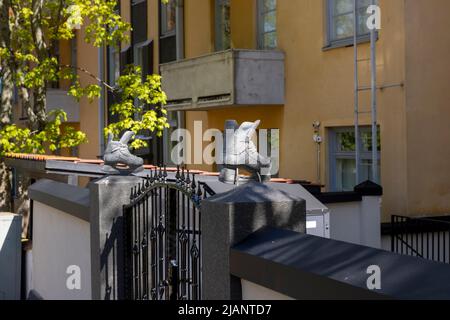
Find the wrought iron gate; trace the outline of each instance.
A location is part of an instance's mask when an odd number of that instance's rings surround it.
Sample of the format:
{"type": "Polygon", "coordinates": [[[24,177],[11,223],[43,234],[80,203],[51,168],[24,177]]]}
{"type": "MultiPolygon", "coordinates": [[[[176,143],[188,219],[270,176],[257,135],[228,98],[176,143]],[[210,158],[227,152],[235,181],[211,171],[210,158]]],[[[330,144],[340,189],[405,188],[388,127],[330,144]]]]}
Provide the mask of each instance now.
{"type": "Polygon", "coordinates": [[[201,218],[200,203],[208,194],[204,185],[196,181],[195,176],[178,168],[175,179],[169,180],[166,167],[154,170],[142,183],[131,190],[130,203],[124,206],[124,239],[125,293],[126,299],[137,300],[201,300],[202,265],[201,250],[201,218]]]}

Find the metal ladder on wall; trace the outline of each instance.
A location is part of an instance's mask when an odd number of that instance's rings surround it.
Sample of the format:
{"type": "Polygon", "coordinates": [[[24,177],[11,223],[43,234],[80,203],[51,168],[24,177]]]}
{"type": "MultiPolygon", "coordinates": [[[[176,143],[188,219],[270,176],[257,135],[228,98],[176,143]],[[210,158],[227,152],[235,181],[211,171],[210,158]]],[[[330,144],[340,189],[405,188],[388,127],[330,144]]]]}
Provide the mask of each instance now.
{"type": "MultiPolygon", "coordinates": [[[[371,113],[372,123],[372,178],[375,183],[379,183],[378,178],[378,137],[377,108],[377,81],[376,58],[376,49],[377,31],[374,29],[370,30],[370,58],[360,59],[358,55],[358,0],[354,0],[353,14],[354,22],[354,34],[353,38],[354,52],[354,104],[355,126],[355,155],[356,177],[356,185],[362,182],[360,173],[361,157],[361,152],[359,122],[359,115],[365,113],[371,113]],[[371,82],[369,86],[361,86],[359,82],[359,63],[370,61],[371,69],[371,82]],[[369,91],[371,92],[371,111],[360,111],[359,93],[369,91]]],[[[376,4],[375,0],[371,0],[371,6],[376,4]]]]}

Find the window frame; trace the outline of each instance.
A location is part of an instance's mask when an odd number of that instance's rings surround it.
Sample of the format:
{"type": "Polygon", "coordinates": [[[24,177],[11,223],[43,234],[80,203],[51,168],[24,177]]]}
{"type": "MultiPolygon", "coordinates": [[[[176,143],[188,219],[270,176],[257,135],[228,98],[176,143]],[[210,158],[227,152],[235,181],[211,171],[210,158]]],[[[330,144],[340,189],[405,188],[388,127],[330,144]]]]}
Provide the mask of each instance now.
{"type": "Polygon", "coordinates": [[[279,1],[275,0],[275,8],[267,11],[264,10],[264,0],[257,0],[256,8],[257,14],[257,45],[259,50],[273,50],[278,48],[278,38],[277,17],[277,10],[278,2],[279,1]],[[273,31],[265,32],[264,29],[264,21],[263,17],[271,12],[275,12],[276,19],[275,24],[275,28],[273,31]],[[264,41],[264,35],[270,33],[275,33],[277,41],[277,45],[274,47],[269,47],[265,46],[264,41]]]}
{"type": "MultiPolygon", "coordinates": [[[[336,184],[337,182],[337,160],[340,159],[351,160],[355,160],[355,155],[356,151],[337,151],[337,134],[345,132],[354,132],[354,127],[346,126],[340,127],[331,127],[327,129],[328,143],[328,166],[329,170],[328,175],[329,191],[334,192],[344,192],[338,189],[336,184]]],[[[360,126],[359,130],[360,134],[360,138],[358,142],[361,151],[360,154],[361,160],[372,160],[372,151],[363,151],[363,146],[362,133],[371,133],[371,126],[360,126]]],[[[381,166],[381,158],[382,144],[381,146],[381,150],[378,151],[378,160],[381,166]]],[[[381,179],[381,173],[382,172],[378,171],[379,177],[377,178],[381,179]]],[[[360,163],[360,173],[363,167],[360,163]]],[[[380,128],[378,128],[378,132],[380,132],[380,128]]],[[[356,185],[359,183],[355,183],[355,187],[356,185]]],[[[361,183],[362,181],[358,182],[361,183]]]]}
{"type": "MultiPolygon", "coordinates": [[[[354,43],[354,39],[353,35],[349,37],[340,39],[333,39],[334,31],[334,16],[335,0],[324,0],[325,10],[325,27],[326,31],[325,38],[325,45],[322,50],[327,50],[336,48],[352,46],[354,43]]],[[[366,33],[357,35],[357,44],[365,43],[370,41],[370,32],[366,33]]],[[[376,31],[376,40],[378,40],[378,31],[376,31]]]]}

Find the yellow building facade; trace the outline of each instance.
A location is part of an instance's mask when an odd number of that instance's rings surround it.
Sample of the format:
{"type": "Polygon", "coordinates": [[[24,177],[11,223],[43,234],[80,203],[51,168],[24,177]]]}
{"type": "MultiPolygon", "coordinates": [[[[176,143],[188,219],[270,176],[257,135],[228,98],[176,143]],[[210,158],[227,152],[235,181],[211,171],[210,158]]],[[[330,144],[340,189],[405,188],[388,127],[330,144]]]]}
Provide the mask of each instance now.
{"type": "MultiPolygon", "coordinates": [[[[146,40],[152,43],[153,52],[147,58],[152,60],[153,72],[158,73],[161,62],[175,64],[219,51],[218,40],[223,35],[217,21],[223,12],[220,4],[226,5],[226,45],[233,49],[260,50],[265,36],[273,46],[272,35],[261,32],[262,5],[270,5],[269,33],[275,32],[276,46],[269,49],[284,52],[284,103],[280,105],[242,105],[178,111],[177,126],[184,127],[193,132],[194,121],[202,121],[203,129],[215,128],[222,129],[226,120],[248,121],[261,120],[261,129],[280,129],[280,177],[309,181],[322,184],[327,191],[342,191],[344,180],[352,177],[351,150],[340,159],[340,150],[336,151],[336,142],[348,136],[354,124],[354,47],[345,41],[330,42],[330,25],[338,20],[333,3],[339,0],[276,0],[269,1],[249,0],[176,0],[171,7],[161,6],[159,0],[147,0],[146,5],[146,40]],[[319,134],[323,137],[319,152],[313,139],[315,122],[320,122],[319,134]],[[176,57],[168,58],[171,54],[170,47],[176,57]]],[[[435,216],[450,214],[450,170],[447,165],[450,154],[450,92],[447,88],[450,68],[450,39],[445,32],[450,26],[450,2],[443,0],[378,0],[381,11],[381,26],[376,44],[378,85],[378,122],[380,130],[380,183],[383,187],[383,220],[387,222],[391,214],[416,216],[425,215],[435,216]]],[[[79,156],[91,158],[101,155],[101,131],[107,120],[107,98],[92,104],[80,101],[79,128],[88,134],[89,143],[79,147],[79,156]]],[[[110,64],[107,49],[99,50],[86,45],[79,36],[77,43],[78,63],[80,67],[98,71],[106,79],[110,64]]],[[[363,34],[359,46],[359,63],[361,85],[369,84],[370,77],[369,44],[363,34]]],[[[361,109],[360,124],[363,131],[371,124],[370,109],[370,92],[360,94],[361,109]]],[[[121,1],[120,10],[123,17],[129,21],[137,21],[133,6],[144,1],[121,1]]],[[[196,165],[191,168],[213,170],[212,166],[196,165]]],[[[125,44],[120,54],[125,55],[125,44]]],[[[345,32],[338,29],[331,32],[345,32]]]]}

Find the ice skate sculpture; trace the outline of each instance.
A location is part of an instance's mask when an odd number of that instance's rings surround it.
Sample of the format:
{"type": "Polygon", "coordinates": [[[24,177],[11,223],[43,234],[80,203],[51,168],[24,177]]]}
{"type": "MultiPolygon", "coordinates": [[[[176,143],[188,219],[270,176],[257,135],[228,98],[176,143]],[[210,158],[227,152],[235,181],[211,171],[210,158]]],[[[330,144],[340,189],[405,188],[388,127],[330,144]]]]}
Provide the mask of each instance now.
{"type": "Polygon", "coordinates": [[[141,172],[144,168],[143,167],[143,159],[131,154],[128,147],[129,140],[134,136],[134,132],[130,131],[126,131],[123,135],[120,141],[113,141],[113,135],[109,133],[107,147],[103,158],[104,162],[104,166],[102,167],[102,171],[109,174],[116,175],[128,175],[128,174],[141,172]]]}
{"type": "Polygon", "coordinates": [[[261,121],[251,122],[245,122],[240,125],[234,120],[227,120],[225,126],[224,153],[223,157],[224,162],[224,166],[221,171],[219,180],[226,183],[239,184],[251,181],[264,182],[270,180],[271,160],[259,154],[255,145],[251,139],[259,125],[261,121]],[[249,177],[239,176],[239,168],[251,173],[249,177]]]}

